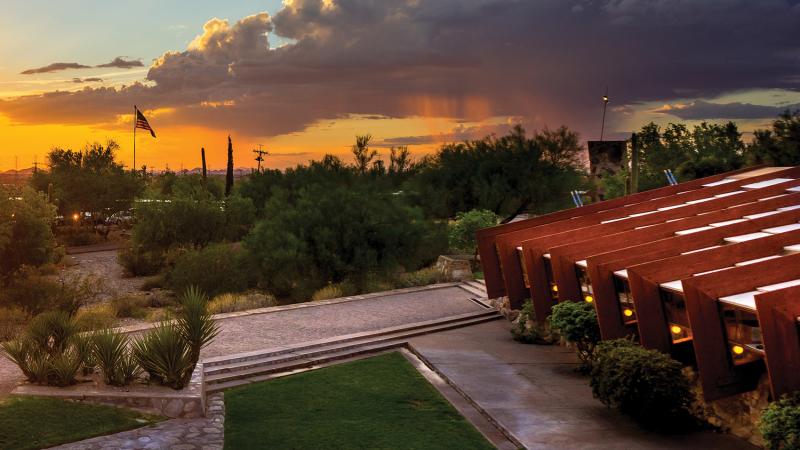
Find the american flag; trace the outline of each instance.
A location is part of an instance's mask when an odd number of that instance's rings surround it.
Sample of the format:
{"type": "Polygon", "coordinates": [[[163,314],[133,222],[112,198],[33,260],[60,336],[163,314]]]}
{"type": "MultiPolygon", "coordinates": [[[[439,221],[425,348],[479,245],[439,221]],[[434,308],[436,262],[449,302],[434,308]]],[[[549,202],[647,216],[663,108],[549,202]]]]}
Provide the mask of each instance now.
{"type": "Polygon", "coordinates": [[[135,128],[144,129],[149,131],[154,139],[156,135],[145,117],[135,106],[136,115],[136,119],[135,128]]]}

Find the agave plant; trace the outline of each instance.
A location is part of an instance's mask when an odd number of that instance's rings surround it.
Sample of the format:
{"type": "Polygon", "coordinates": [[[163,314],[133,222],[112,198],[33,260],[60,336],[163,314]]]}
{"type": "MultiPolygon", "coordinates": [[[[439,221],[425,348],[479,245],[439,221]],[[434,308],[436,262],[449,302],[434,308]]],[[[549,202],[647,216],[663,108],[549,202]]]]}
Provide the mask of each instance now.
{"type": "Polygon", "coordinates": [[[196,362],[192,360],[190,347],[184,339],[179,328],[169,323],[163,322],[146,334],[133,342],[133,356],[138,363],[149,375],[151,380],[176,389],[182,389],[190,378],[196,362]]]}
{"type": "MultiPolygon", "coordinates": [[[[181,299],[182,308],[177,323],[178,328],[182,337],[188,345],[192,362],[192,372],[199,359],[202,348],[209,344],[219,334],[220,329],[214,321],[211,314],[208,309],[208,297],[195,286],[190,286],[185,292],[181,299]]],[[[191,370],[186,377],[185,383],[188,383],[191,374],[191,370]]]]}

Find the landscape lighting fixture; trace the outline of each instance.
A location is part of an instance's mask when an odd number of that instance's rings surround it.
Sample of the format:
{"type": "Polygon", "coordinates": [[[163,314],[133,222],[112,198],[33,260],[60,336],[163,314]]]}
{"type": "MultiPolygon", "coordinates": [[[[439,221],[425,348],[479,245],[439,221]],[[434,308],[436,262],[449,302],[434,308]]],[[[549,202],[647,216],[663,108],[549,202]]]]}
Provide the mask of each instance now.
{"type": "Polygon", "coordinates": [[[734,345],[732,348],[733,353],[736,355],[742,355],[744,352],[744,347],[740,345],[734,345]]]}
{"type": "Polygon", "coordinates": [[[671,328],[671,332],[676,335],[681,333],[682,330],[680,326],[674,325],[671,328]]]}
{"type": "Polygon", "coordinates": [[[74,221],[76,222],[78,221],[80,217],[78,213],[74,213],[73,216],[72,215],[74,221]]]}
{"type": "Polygon", "coordinates": [[[633,312],[631,309],[627,308],[623,311],[624,316],[628,317],[632,317],[634,313],[633,312]]]}
{"type": "Polygon", "coordinates": [[[592,303],[593,301],[593,296],[591,295],[586,295],[585,298],[584,298],[587,303],[592,303]]]}

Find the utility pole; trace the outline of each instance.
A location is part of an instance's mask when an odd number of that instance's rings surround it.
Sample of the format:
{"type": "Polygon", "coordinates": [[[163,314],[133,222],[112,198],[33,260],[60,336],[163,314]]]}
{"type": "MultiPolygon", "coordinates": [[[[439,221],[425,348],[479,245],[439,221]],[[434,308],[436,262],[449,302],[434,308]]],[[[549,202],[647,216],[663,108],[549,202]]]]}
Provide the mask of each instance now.
{"type": "Polygon", "coordinates": [[[608,87],[606,87],[606,91],[604,96],[602,97],[603,101],[603,113],[601,126],[601,130],[600,141],[603,141],[604,133],[604,126],[607,106],[609,102],[608,91],[608,87]]]}
{"type": "Polygon", "coordinates": [[[34,156],[33,169],[34,173],[37,173],[38,171],[38,159],[37,155],[34,156]]]}
{"type": "Polygon", "coordinates": [[[261,164],[264,160],[264,156],[270,155],[268,151],[263,150],[263,144],[258,144],[259,148],[253,150],[253,153],[257,154],[257,157],[254,159],[257,161],[258,165],[257,171],[261,173],[261,164]]]}
{"type": "Polygon", "coordinates": [[[640,153],[637,133],[632,133],[631,138],[631,161],[630,184],[629,194],[633,194],[638,192],[639,176],[639,165],[640,153]]]}

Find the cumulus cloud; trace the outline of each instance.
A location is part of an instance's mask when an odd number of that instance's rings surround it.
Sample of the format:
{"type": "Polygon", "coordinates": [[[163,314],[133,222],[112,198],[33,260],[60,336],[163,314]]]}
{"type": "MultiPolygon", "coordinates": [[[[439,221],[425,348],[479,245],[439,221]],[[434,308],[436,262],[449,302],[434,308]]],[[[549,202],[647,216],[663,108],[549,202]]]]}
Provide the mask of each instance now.
{"type": "Polygon", "coordinates": [[[139,60],[127,60],[123,57],[115,57],[111,62],[103,64],[98,65],[95,67],[102,68],[115,68],[128,69],[136,67],[144,67],[144,64],[139,60]]]}
{"type": "Polygon", "coordinates": [[[292,0],[272,17],[262,12],[234,22],[212,18],[185,50],[166,52],[151,65],[145,82],[121,88],[85,88],[75,93],[52,93],[0,101],[0,111],[18,123],[64,122],[69,121],[108,122],[125,113],[133,102],[148,108],[171,108],[160,123],[204,125],[256,136],[270,136],[301,130],[315,121],[356,115],[389,117],[436,116],[475,121],[491,117],[521,115],[535,118],[537,126],[567,124],[594,137],[602,110],[600,97],[608,85],[613,107],[655,101],[669,102],[681,98],[711,98],[725,92],[764,88],[800,90],[800,42],[790,38],[796,31],[800,10],[784,0],[707,0],[702,2],[650,0],[544,0],[533,2],[502,0],[292,0]],[[270,46],[270,37],[279,37],[286,45],[270,46]]]}
{"type": "Polygon", "coordinates": [[[684,120],[703,120],[722,119],[726,120],[747,119],[758,119],[775,117],[788,109],[793,110],[800,109],[800,104],[783,104],[779,106],[769,106],[738,102],[724,103],[714,103],[702,100],[698,100],[688,104],[666,105],[654,111],[659,113],[672,115],[684,120]]]}
{"type": "Polygon", "coordinates": [[[65,63],[61,62],[59,63],[53,63],[42,67],[24,70],[21,74],[28,75],[54,72],[66,70],[71,69],[85,69],[91,67],[77,63],[65,63]]]}

